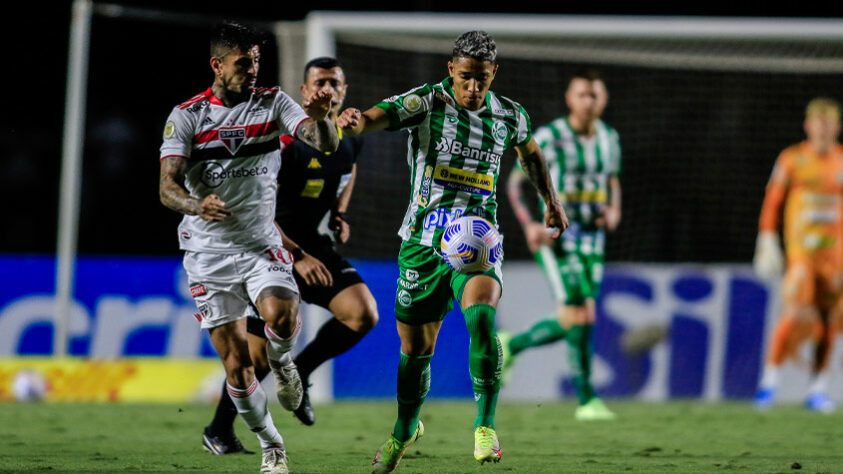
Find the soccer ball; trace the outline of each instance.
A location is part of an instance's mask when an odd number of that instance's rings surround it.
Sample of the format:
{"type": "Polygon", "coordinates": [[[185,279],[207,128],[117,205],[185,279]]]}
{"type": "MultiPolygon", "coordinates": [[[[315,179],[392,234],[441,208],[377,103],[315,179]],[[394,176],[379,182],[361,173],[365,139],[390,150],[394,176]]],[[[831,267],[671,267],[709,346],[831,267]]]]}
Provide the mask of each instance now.
{"type": "Polygon", "coordinates": [[[458,272],[466,274],[481,273],[487,271],[503,259],[502,237],[495,227],[485,219],[475,216],[463,216],[453,221],[446,229],[441,240],[441,249],[443,258],[450,268],[458,272]]]}
{"type": "Polygon", "coordinates": [[[16,400],[21,401],[38,401],[43,399],[46,394],[47,388],[46,380],[40,372],[30,369],[24,369],[17,372],[14,377],[12,387],[16,400]]]}

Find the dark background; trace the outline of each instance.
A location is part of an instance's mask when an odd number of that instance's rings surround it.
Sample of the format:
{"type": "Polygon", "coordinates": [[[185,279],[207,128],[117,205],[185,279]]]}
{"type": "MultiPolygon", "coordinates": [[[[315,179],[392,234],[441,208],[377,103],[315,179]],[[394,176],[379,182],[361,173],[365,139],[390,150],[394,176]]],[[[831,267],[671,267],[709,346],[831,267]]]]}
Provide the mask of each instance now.
{"type": "MultiPolygon", "coordinates": [[[[638,67],[601,66],[613,97],[604,119],[620,131],[624,153],[624,219],[618,234],[609,239],[609,259],[637,261],[749,261],[754,243],[756,222],[764,185],[776,155],[782,148],[802,138],[801,123],[805,102],[818,95],[840,96],[841,76],[677,71],[638,67]]],[[[80,254],[178,255],[175,227],[181,217],[160,205],[157,194],[159,136],[170,108],[206,88],[211,80],[207,65],[207,28],[93,17],[79,245],[80,254]]],[[[70,3],[47,10],[34,5],[11,17],[29,33],[6,40],[8,68],[4,80],[10,109],[0,128],[0,189],[9,214],[0,232],[0,252],[51,254],[55,249],[70,3]]],[[[353,238],[345,253],[354,256],[393,258],[399,243],[395,234],[406,205],[408,193],[403,134],[381,134],[373,136],[365,147],[351,213],[353,238]]],[[[418,55],[412,60],[390,51],[339,43],[337,56],[346,61],[347,78],[352,85],[347,105],[366,108],[387,95],[444,78],[446,55],[418,55]]],[[[502,66],[493,90],[522,102],[538,126],[563,113],[562,93],[567,75],[580,64],[515,60],[502,53],[502,66]]],[[[246,20],[300,20],[311,10],[348,9],[336,3],[277,3],[267,8],[263,2],[190,2],[117,2],[128,5],[246,20]]],[[[788,11],[738,12],[712,3],[697,11],[630,9],[598,10],[599,6],[583,3],[543,11],[567,14],[666,14],[795,16],[788,11]]],[[[526,257],[520,232],[502,191],[500,219],[509,258],[526,257]]],[[[453,2],[404,2],[389,11],[466,11],[453,2]]],[[[260,83],[276,84],[278,68],[273,44],[264,49],[260,83]]],[[[829,16],[821,4],[801,9],[799,16],[829,16]]],[[[382,4],[355,3],[356,9],[382,9],[382,4]]],[[[514,155],[507,157],[501,184],[511,168],[514,155]]],[[[516,12],[502,5],[485,12],[516,12]]]]}

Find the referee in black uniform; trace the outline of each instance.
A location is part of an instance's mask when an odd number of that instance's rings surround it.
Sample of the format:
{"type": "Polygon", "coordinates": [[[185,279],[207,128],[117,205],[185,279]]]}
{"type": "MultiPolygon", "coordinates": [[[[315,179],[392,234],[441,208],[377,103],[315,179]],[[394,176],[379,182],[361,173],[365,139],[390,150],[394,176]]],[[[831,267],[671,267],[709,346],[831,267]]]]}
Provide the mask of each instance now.
{"type": "MultiPolygon", "coordinates": [[[[283,231],[285,248],[291,252],[295,260],[294,273],[303,301],[328,309],[334,316],[321,327],[316,336],[298,355],[295,360],[305,390],[302,403],[294,413],[305,425],[313,425],[315,418],[307,391],[309,376],[320,364],[350,349],[376,324],[378,317],[375,299],[359,274],[334,248],[334,239],[344,244],[350,236],[350,228],[345,218],[356,175],[356,160],[361,148],[359,137],[344,137],[340,134],[341,141],[337,150],[331,154],[323,153],[290,136],[282,136],[282,166],[279,176],[276,222],[283,231]],[[335,238],[319,233],[318,228],[326,213],[335,238]]],[[[304,100],[321,89],[333,92],[331,118],[334,122],[346,95],[347,85],[342,67],[335,58],[321,57],[309,61],[305,67],[301,92],[304,100]]],[[[214,418],[203,432],[203,447],[214,454],[248,453],[234,434],[232,425],[237,413],[224,387],[214,418]]],[[[248,318],[249,344],[256,375],[261,379],[269,372],[265,348],[264,322],[258,318],[248,318]]]]}

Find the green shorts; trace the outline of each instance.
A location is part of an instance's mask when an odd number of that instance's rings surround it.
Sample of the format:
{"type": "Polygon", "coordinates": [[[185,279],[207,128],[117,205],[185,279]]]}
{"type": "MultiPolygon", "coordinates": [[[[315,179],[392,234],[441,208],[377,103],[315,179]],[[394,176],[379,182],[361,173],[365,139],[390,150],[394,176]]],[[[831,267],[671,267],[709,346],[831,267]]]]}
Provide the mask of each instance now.
{"type": "Polygon", "coordinates": [[[603,275],[603,254],[584,253],[581,249],[566,249],[564,244],[560,245],[544,246],[533,256],[541,266],[550,284],[554,297],[559,304],[578,306],[584,305],[587,299],[596,299],[599,293],[603,275]]]}
{"type": "Polygon", "coordinates": [[[395,303],[395,312],[397,320],[410,325],[418,325],[443,320],[446,314],[453,309],[453,299],[460,301],[465,284],[474,276],[483,275],[491,276],[503,287],[500,263],[484,273],[472,274],[462,274],[451,269],[440,255],[431,247],[405,242],[401,246],[398,259],[400,274],[398,279],[395,303]]]}

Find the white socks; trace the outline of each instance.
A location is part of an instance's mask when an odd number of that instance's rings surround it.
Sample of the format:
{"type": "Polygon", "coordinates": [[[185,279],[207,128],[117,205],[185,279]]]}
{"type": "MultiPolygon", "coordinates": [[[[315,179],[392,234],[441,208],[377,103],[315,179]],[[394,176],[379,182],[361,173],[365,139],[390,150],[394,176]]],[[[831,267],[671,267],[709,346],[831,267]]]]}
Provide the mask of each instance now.
{"type": "Polygon", "coordinates": [[[247,389],[236,389],[227,383],[226,386],[232,401],[249,428],[257,435],[263,450],[273,447],[284,447],[283,438],[275,427],[267,407],[267,397],[256,378],[247,389]]]}
{"type": "Polygon", "coordinates": [[[296,326],[291,336],[286,339],[282,338],[273,332],[267,323],[264,330],[268,340],[267,350],[267,354],[270,360],[282,362],[282,364],[287,363],[290,356],[289,354],[300,331],[302,323],[301,319],[298,315],[296,318],[296,326]]]}
{"type": "Polygon", "coordinates": [[[769,389],[773,389],[777,387],[779,378],[779,367],[768,363],[764,366],[763,373],[760,385],[762,388],[769,389]]]}
{"type": "Polygon", "coordinates": [[[826,394],[828,389],[829,377],[829,371],[826,369],[818,373],[813,376],[813,379],[810,387],[809,394],[814,394],[819,393],[826,394]]]}

